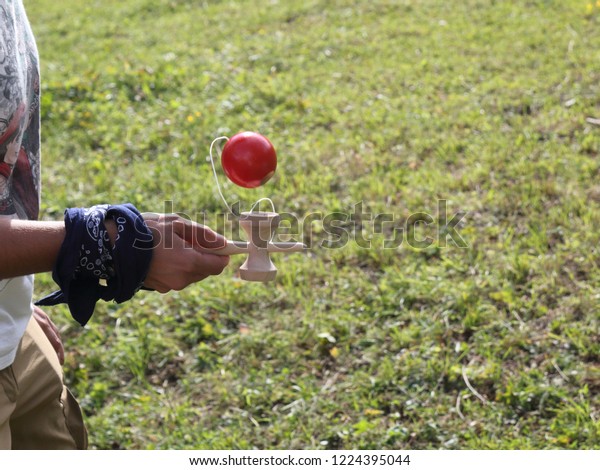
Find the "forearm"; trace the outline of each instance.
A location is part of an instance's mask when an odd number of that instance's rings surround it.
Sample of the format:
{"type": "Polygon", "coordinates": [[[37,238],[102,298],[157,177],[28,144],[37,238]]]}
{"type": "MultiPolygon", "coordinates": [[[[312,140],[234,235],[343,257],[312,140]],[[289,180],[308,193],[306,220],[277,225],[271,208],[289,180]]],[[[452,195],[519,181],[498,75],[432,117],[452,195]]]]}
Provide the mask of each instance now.
{"type": "MultiPolygon", "coordinates": [[[[52,221],[34,221],[14,219],[6,219],[0,218],[0,279],[4,279],[17,276],[52,271],[65,235],[65,227],[64,222],[52,221]]],[[[114,221],[108,220],[104,222],[108,231],[110,240],[114,243],[116,236],[116,227],[114,221]]]]}
{"type": "MultiPolygon", "coordinates": [[[[179,290],[193,282],[199,281],[211,275],[220,274],[228,263],[230,257],[205,253],[201,248],[216,249],[223,248],[227,243],[225,239],[207,227],[184,220],[174,215],[161,215],[145,214],[144,220],[153,233],[154,241],[152,260],[144,283],[146,287],[164,292],[174,289],[179,290]]],[[[53,271],[66,234],[64,222],[44,221],[32,221],[0,218],[0,280],[16,276],[53,271]]],[[[117,236],[117,228],[114,220],[103,221],[113,247],[117,236]]],[[[71,247],[76,250],[81,247],[71,247]]]]}
{"type": "Polygon", "coordinates": [[[0,218],[0,279],[35,273],[51,271],[53,267],[65,235],[65,229],[64,222],[44,221],[34,221],[0,218]]]}

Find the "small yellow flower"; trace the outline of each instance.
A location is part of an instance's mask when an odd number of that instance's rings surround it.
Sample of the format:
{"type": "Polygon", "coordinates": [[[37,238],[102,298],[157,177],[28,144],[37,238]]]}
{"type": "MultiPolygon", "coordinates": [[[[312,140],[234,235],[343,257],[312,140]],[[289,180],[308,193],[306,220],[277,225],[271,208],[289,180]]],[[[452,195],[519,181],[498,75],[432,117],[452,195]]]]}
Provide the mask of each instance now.
{"type": "Polygon", "coordinates": [[[600,0],[597,0],[596,5],[599,9],[600,7],[600,0]]]}
{"type": "Polygon", "coordinates": [[[202,332],[204,335],[205,336],[211,336],[214,334],[214,330],[211,324],[207,323],[205,323],[202,327],[202,332]]]}
{"type": "Polygon", "coordinates": [[[592,13],[594,7],[592,3],[588,3],[586,6],[586,10],[588,14],[591,13],[592,13]]]}
{"type": "Polygon", "coordinates": [[[187,121],[191,123],[194,122],[195,119],[193,115],[188,115],[187,117],[187,121]]]}

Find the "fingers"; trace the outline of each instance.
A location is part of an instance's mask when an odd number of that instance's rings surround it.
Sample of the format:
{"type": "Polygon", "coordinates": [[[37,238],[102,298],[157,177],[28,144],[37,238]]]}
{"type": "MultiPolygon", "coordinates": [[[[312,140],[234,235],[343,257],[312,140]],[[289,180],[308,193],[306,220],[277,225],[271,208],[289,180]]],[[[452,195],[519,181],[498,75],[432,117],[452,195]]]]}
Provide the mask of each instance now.
{"type": "Polygon", "coordinates": [[[209,275],[217,275],[222,273],[222,272],[228,264],[230,260],[229,256],[213,255],[215,254],[198,253],[198,262],[203,272],[209,275]]]}
{"type": "Polygon", "coordinates": [[[60,364],[64,365],[64,347],[58,329],[45,312],[38,307],[34,305],[33,314],[34,317],[55,351],[58,357],[60,364]]]}
{"type": "Polygon", "coordinates": [[[145,286],[163,294],[173,290],[178,291],[182,290],[193,283],[201,281],[210,276],[220,274],[225,268],[229,261],[229,257],[202,253],[193,250],[184,254],[186,256],[178,261],[172,257],[169,262],[176,261],[177,265],[176,269],[171,270],[162,263],[162,269],[152,266],[149,274],[144,283],[145,286]]]}
{"type": "MultiPolygon", "coordinates": [[[[210,276],[221,274],[230,261],[229,256],[225,256],[203,253],[195,250],[186,253],[185,258],[179,265],[181,272],[179,279],[184,281],[185,285],[200,281],[210,276]]],[[[179,288],[175,290],[181,290],[179,288]]]]}

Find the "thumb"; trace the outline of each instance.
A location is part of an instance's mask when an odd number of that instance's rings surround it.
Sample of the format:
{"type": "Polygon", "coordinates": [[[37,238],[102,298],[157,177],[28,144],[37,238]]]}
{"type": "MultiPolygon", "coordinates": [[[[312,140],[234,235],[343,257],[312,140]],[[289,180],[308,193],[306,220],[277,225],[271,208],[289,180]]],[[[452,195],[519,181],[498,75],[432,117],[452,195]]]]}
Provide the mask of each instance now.
{"type": "Polygon", "coordinates": [[[183,220],[178,220],[173,222],[174,233],[191,245],[192,247],[196,248],[219,249],[224,248],[227,244],[227,240],[221,235],[206,226],[192,222],[183,220]]]}

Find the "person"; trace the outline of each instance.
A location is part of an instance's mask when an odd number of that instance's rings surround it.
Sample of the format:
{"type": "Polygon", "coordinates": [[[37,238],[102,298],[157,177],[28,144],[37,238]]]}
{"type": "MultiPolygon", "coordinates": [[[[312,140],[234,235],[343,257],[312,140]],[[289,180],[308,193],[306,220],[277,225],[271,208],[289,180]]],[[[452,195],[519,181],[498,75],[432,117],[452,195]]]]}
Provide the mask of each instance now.
{"type": "Polygon", "coordinates": [[[190,284],[221,273],[229,261],[228,257],[210,254],[203,250],[225,246],[225,239],[207,227],[170,214],[142,214],[131,204],[101,205],[88,208],[68,208],[63,221],[39,221],[40,181],[40,88],[38,55],[33,35],[21,0],[0,0],[0,449],[83,449],[87,447],[87,433],[78,404],[64,383],[62,368],[64,352],[58,331],[46,313],[33,302],[33,274],[51,271],[61,290],[42,299],[38,304],[47,305],[65,302],[76,320],[83,324],[88,321],[98,300],[128,301],[140,288],[163,292],[182,289],[190,284]]]}

